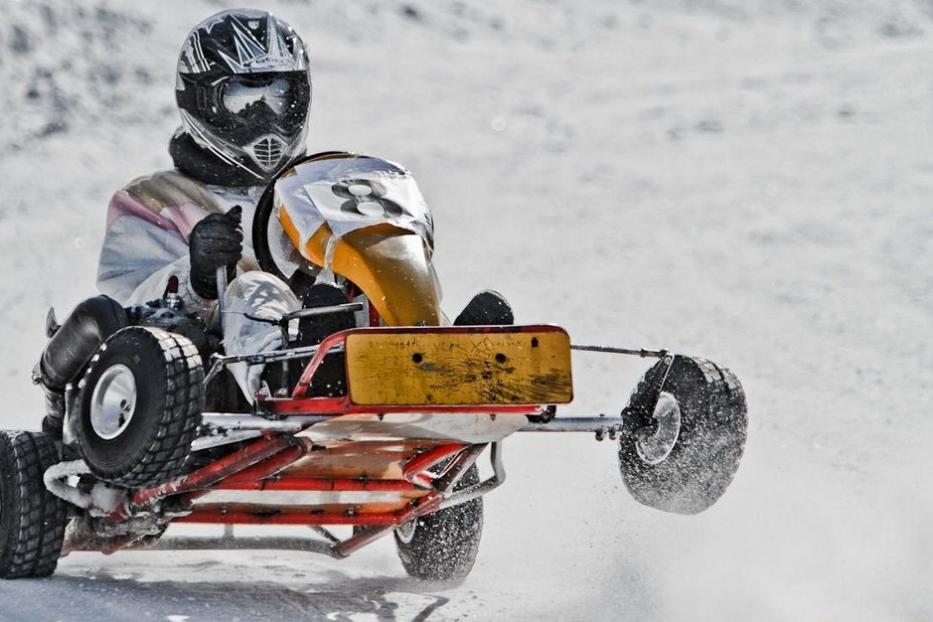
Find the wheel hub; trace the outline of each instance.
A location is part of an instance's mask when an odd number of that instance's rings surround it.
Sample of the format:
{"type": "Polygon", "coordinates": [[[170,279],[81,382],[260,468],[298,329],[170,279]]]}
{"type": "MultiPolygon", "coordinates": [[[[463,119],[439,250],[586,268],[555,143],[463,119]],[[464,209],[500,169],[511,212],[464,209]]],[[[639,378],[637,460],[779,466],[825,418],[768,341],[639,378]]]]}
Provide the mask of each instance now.
{"type": "Polygon", "coordinates": [[[104,371],[97,382],[92,395],[90,406],[90,423],[95,434],[105,440],[112,440],[124,432],[132,420],[135,410],[137,394],[137,389],[134,375],[127,365],[117,364],[104,371]]]}
{"type": "Polygon", "coordinates": [[[639,457],[648,464],[655,465],[664,461],[670,454],[677,442],[681,426],[681,413],[679,402],[671,393],[661,392],[651,417],[656,423],[656,429],[651,433],[646,433],[640,436],[635,444],[639,457]]]}
{"type": "Polygon", "coordinates": [[[401,541],[407,544],[411,542],[416,530],[417,519],[414,519],[400,525],[396,529],[396,533],[401,541]]]}

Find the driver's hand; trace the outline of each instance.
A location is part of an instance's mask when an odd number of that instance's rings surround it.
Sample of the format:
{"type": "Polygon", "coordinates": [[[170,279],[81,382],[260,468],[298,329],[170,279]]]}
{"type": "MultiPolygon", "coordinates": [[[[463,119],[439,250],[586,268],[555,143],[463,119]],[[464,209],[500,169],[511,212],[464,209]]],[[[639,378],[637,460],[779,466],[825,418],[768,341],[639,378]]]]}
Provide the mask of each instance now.
{"type": "Polygon", "coordinates": [[[216,278],[217,269],[223,266],[228,267],[228,279],[232,280],[235,276],[236,265],[242,254],[243,233],[241,226],[242,208],[236,205],[225,214],[210,214],[195,225],[189,237],[190,255],[190,278],[192,287],[197,294],[206,299],[214,299],[218,297],[216,278]]]}

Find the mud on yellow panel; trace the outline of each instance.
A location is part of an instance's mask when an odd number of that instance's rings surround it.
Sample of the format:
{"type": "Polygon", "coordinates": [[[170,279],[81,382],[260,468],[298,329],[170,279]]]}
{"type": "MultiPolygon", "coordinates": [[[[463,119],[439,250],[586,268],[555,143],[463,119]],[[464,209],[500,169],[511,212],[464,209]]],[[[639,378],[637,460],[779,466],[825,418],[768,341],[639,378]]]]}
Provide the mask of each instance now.
{"type": "Polygon", "coordinates": [[[561,329],[552,331],[487,333],[478,332],[370,333],[349,335],[346,344],[346,361],[350,398],[358,405],[442,405],[459,406],[548,404],[567,403],[572,400],[572,382],[569,337],[561,329]]]}

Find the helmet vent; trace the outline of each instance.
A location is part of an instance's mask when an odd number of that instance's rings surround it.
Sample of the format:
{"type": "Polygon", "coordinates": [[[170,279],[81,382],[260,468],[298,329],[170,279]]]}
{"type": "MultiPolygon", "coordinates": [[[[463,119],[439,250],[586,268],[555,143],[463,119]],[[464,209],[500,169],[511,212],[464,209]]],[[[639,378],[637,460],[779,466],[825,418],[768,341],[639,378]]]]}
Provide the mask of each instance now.
{"type": "Polygon", "coordinates": [[[276,167],[280,162],[285,152],[286,146],[285,142],[277,136],[272,135],[268,135],[261,138],[249,146],[248,150],[253,159],[265,170],[270,170],[276,167]]]}

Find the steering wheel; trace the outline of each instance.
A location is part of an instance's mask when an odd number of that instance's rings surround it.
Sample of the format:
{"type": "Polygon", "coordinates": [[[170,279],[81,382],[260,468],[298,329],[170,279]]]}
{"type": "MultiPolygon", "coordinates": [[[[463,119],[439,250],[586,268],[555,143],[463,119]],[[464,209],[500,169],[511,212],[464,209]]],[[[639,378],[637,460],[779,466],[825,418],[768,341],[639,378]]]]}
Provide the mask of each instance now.
{"type": "Polygon", "coordinates": [[[299,165],[310,161],[338,156],[353,156],[347,152],[335,151],[328,151],[305,156],[298,158],[289,164],[273,177],[266,187],[257,205],[252,224],[252,240],[254,252],[261,270],[277,277],[288,283],[291,275],[286,275],[276,262],[272,252],[269,237],[269,226],[274,207],[274,192],[277,181],[299,165]]]}

